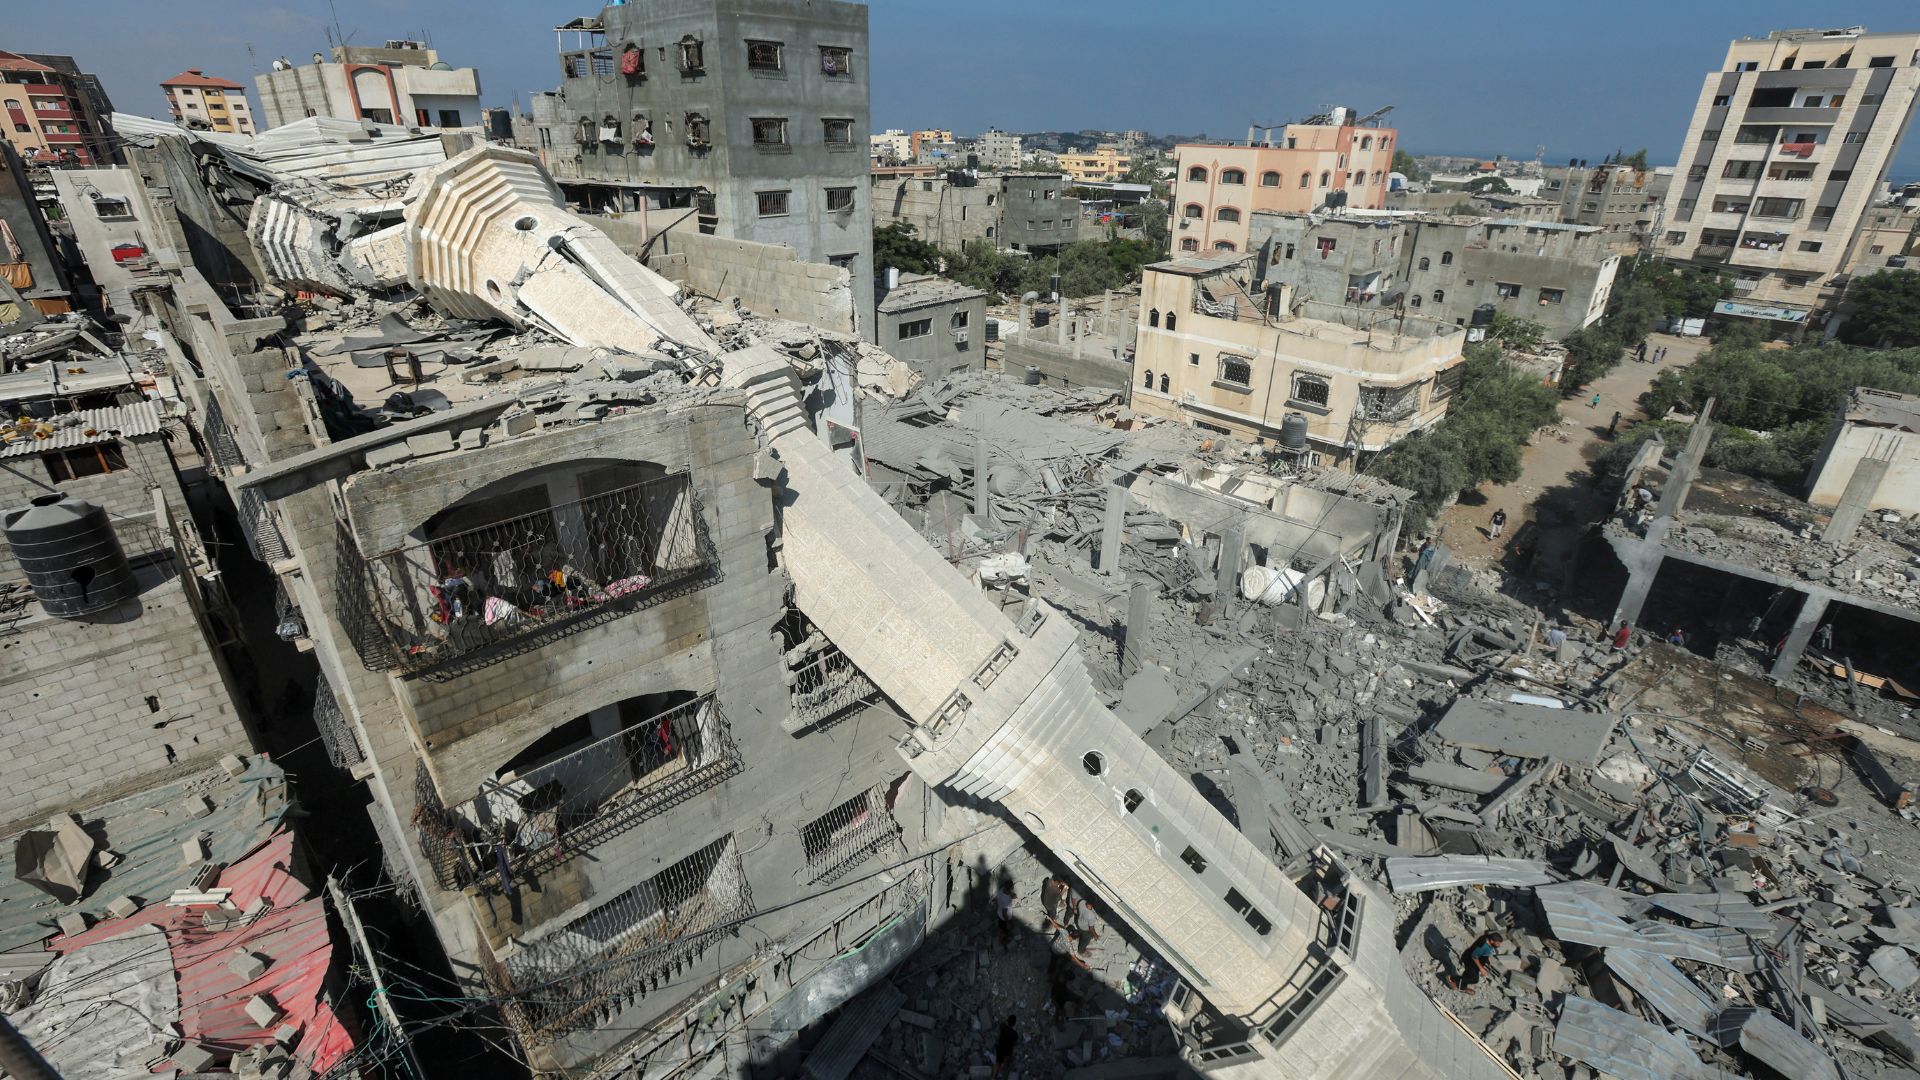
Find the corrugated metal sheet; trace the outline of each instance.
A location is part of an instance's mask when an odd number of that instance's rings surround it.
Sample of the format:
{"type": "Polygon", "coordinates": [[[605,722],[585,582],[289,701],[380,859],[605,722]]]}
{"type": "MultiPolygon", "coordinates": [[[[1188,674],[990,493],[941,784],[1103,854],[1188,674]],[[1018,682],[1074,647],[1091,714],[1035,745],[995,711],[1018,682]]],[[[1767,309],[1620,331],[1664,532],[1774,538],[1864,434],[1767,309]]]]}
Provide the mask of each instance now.
{"type": "Polygon", "coordinates": [[[1535,895],[1546,914],[1554,935],[1562,941],[1604,948],[1645,948],[1647,944],[1628,923],[1604,907],[1581,886],[1571,884],[1536,888],[1535,895]]]}
{"type": "Polygon", "coordinates": [[[1838,1080],[1839,1075],[1835,1062],[1827,1053],[1770,1012],[1749,1007],[1737,1007],[1724,1010],[1715,1023],[1716,1041],[1725,1047],[1737,1041],[1741,1049],[1782,1076],[1800,1080],[1838,1080]]]}
{"type": "Polygon", "coordinates": [[[54,429],[45,438],[27,434],[0,444],[0,460],[106,443],[117,439],[156,435],[161,429],[161,416],[156,402],[144,401],[137,404],[85,410],[59,416],[46,422],[54,429]]]}
{"type": "Polygon", "coordinates": [[[1554,1033],[1554,1051],[1622,1080],[1695,1080],[1700,1074],[1700,1063],[1683,1037],[1583,997],[1567,997],[1554,1033]]]}
{"type": "MultiPolygon", "coordinates": [[[[280,828],[287,808],[284,771],[262,755],[255,755],[237,781],[218,767],[78,814],[89,829],[105,837],[105,846],[122,858],[113,868],[95,873],[88,893],[76,907],[97,920],[104,917],[106,902],[122,895],[159,899],[190,885],[195,868],[182,864],[182,844],[195,835],[206,834],[211,859],[230,866],[260,846],[280,828]],[[188,804],[189,793],[206,795],[215,805],[211,812],[196,818],[188,804]]],[[[56,935],[55,919],[67,909],[34,887],[9,876],[0,879],[0,951],[18,949],[56,935]]]]}
{"type": "Polygon", "coordinates": [[[1605,951],[1605,962],[1613,973],[1642,996],[1645,1001],[1674,1024],[1693,1034],[1707,1039],[1721,1004],[1689,979],[1666,958],[1634,949],[1610,948],[1605,951]]]}
{"type": "Polygon", "coordinates": [[[1751,941],[1743,930],[1725,927],[1689,928],[1667,923],[1643,922],[1633,926],[1644,943],[1644,951],[1707,963],[1741,973],[1752,973],[1758,970],[1759,962],[1751,941]]]}
{"type": "Polygon", "coordinates": [[[1540,861],[1472,855],[1443,855],[1428,857],[1396,857],[1387,859],[1386,866],[1392,891],[1397,894],[1418,892],[1471,885],[1535,886],[1551,884],[1555,879],[1540,861]]]}
{"type": "Polygon", "coordinates": [[[1745,895],[1660,893],[1650,897],[1653,904],[1679,917],[1704,924],[1730,927],[1771,934],[1777,930],[1772,916],[1755,908],[1745,895]]]}
{"type": "MultiPolygon", "coordinates": [[[[282,831],[245,858],[222,871],[216,887],[230,889],[229,903],[245,912],[259,899],[265,899],[274,910],[289,907],[306,898],[313,891],[291,873],[293,835],[282,831]]],[[[155,925],[170,931],[198,924],[205,909],[168,906],[160,902],[164,897],[150,897],[148,906],[128,918],[99,922],[80,935],[56,935],[47,946],[55,951],[66,952],[120,936],[134,926],[155,925]]]]}

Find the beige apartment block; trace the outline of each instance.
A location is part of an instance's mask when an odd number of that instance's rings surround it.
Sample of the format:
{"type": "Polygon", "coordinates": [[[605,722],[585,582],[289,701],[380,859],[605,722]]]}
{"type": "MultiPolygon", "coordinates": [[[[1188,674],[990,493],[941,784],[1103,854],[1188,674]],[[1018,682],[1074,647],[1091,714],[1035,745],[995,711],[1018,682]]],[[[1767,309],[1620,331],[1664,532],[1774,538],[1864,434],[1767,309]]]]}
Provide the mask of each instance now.
{"type": "Polygon", "coordinates": [[[1361,209],[1384,208],[1397,130],[1360,126],[1347,122],[1348,110],[1336,110],[1328,123],[1288,124],[1276,139],[1271,132],[1257,144],[1182,144],[1176,148],[1177,168],[1170,206],[1175,253],[1231,253],[1247,251],[1251,216],[1255,211],[1309,212],[1331,204],[1361,209]]]}
{"type": "Polygon", "coordinates": [[[417,40],[388,40],[383,47],[336,46],[330,60],[315,52],[309,65],[297,66],[284,57],[275,61],[271,71],[255,77],[268,128],[277,127],[306,117],[324,116],[406,126],[446,129],[476,128],[480,125],[479,78],[474,68],[455,68],[440,59],[438,53],[417,40]]]}
{"type": "Polygon", "coordinates": [[[174,119],[193,127],[224,133],[250,135],[256,132],[254,119],[245,97],[245,88],[242,84],[207,75],[199,69],[190,69],[160,83],[174,119]]]}
{"type": "Polygon", "coordinates": [[[1269,289],[1253,279],[1255,259],[1224,256],[1210,259],[1181,259],[1146,267],[1130,404],[1136,411],[1256,443],[1277,444],[1323,464],[1352,466],[1357,454],[1381,451],[1442,418],[1455,389],[1466,334],[1461,327],[1382,311],[1293,299],[1293,289],[1279,284],[1269,289]]]}
{"type": "Polygon", "coordinates": [[[1845,273],[1862,224],[1914,114],[1920,83],[1920,33],[1869,33],[1858,27],[1838,30],[1787,30],[1731,42],[1721,69],[1705,76],[1679,160],[1679,171],[1667,197],[1658,248],[1671,261],[1724,269],[1735,278],[1735,297],[1719,304],[1719,315],[1759,319],[1777,331],[1821,321],[1845,286],[1845,273]]]}
{"type": "Polygon", "coordinates": [[[1058,156],[1058,164],[1062,174],[1074,181],[1089,182],[1117,181],[1122,178],[1131,167],[1133,158],[1113,147],[1104,147],[1085,153],[1063,153],[1058,156]]]}

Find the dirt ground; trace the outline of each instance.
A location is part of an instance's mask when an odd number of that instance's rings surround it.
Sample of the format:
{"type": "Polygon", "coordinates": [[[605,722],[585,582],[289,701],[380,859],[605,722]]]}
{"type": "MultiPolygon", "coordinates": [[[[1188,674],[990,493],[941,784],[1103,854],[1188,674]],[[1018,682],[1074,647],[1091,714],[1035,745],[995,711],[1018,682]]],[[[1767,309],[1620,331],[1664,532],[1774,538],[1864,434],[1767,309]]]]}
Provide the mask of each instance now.
{"type": "Polygon", "coordinates": [[[1436,524],[1438,539],[1452,550],[1454,562],[1482,569],[1498,567],[1528,523],[1537,522],[1538,542],[1548,564],[1554,561],[1547,549],[1585,531],[1594,514],[1572,514],[1566,522],[1539,513],[1543,494],[1569,490],[1595,502],[1604,497],[1589,484],[1589,463],[1607,443],[1607,428],[1614,410],[1622,414],[1621,429],[1643,418],[1637,400],[1661,370],[1690,365],[1709,344],[1704,339],[1655,334],[1650,339],[1650,352],[1664,346],[1669,352],[1661,365],[1625,360],[1612,372],[1561,403],[1561,422],[1536,434],[1533,444],[1524,451],[1522,475],[1510,485],[1485,484],[1442,513],[1436,524]],[[1489,536],[1490,516],[1503,507],[1509,516],[1502,537],[1496,541],[1489,536]],[[1601,394],[1598,406],[1591,405],[1594,392],[1601,394]]]}

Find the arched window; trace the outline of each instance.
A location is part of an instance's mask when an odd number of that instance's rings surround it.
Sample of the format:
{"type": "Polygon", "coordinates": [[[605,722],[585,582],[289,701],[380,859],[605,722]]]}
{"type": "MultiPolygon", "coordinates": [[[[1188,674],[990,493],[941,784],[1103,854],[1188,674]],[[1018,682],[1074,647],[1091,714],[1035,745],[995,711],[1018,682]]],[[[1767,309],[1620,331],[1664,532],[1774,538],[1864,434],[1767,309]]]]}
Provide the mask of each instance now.
{"type": "Polygon", "coordinates": [[[1262,174],[1261,181],[1261,186],[1266,187],[1279,187],[1281,184],[1281,176],[1279,172],[1275,171],[1267,171],[1262,174]]]}
{"type": "Polygon", "coordinates": [[[1220,173],[1220,183],[1228,185],[1245,185],[1245,172],[1238,169],[1226,169],[1220,173]]]}
{"type": "Polygon", "coordinates": [[[1355,185],[1365,185],[1367,182],[1367,174],[1365,170],[1361,170],[1356,174],[1355,185]]]}
{"type": "Polygon", "coordinates": [[[1204,209],[1199,203],[1188,203],[1183,209],[1184,217],[1191,220],[1201,220],[1204,216],[1204,209]]]}
{"type": "Polygon", "coordinates": [[[1331,175],[1330,171],[1323,170],[1319,177],[1319,187],[1325,188],[1329,186],[1331,175]]]}
{"type": "Polygon", "coordinates": [[[1361,150],[1370,149],[1373,141],[1371,136],[1363,136],[1361,142],[1361,150]]]}
{"type": "Polygon", "coordinates": [[[1453,260],[1453,253],[1450,251],[1443,251],[1441,258],[1441,265],[1450,265],[1453,260]]]}
{"type": "Polygon", "coordinates": [[[1299,187],[1303,189],[1311,187],[1311,173],[1304,171],[1300,174],[1299,187]]]}
{"type": "Polygon", "coordinates": [[[1426,271],[1430,269],[1430,259],[1427,257],[1421,257],[1418,261],[1418,270],[1422,271],[1426,271]]]}
{"type": "MultiPolygon", "coordinates": [[[[1197,252],[1199,249],[1199,241],[1195,238],[1183,238],[1181,242],[1181,250],[1188,252],[1197,252]]],[[[1171,325],[1171,316],[1168,321],[1171,325]]]]}
{"type": "Polygon", "coordinates": [[[1444,302],[1444,290],[1436,289],[1432,295],[1433,302],[1438,303],[1444,302]]]}
{"type": "Polygon", "coordinates": [[[1165,319],[1166,327],[1170,332],[1176,330],[1176,315],[1172,312],[1168,312],[1165,319]]]}
{"type": "Polygon", "coordinates": [[[1149,326],[1153,328],[1159,327],[1160,323],[1160,312],[1156,307],[1150,310],[1149,326]]]}
{"type": "Polygon", "coordinates": [[[1194,166],[1187,171],[1187,180],[1191,182],[1206,182],[1208,175],[1207,171],[1204,167],[1194,166]]]}
{"type": "Polygon", "coordinates": [[[1215,220],[1219,222],[1238,223],[1241,219],[1241,213],[1236,207],[1220,207],[1215,212],[1215,220]]]}
{"type": "Polygon", "coordinates": [[[1223,240],[1215,242],[1214,247],[1215,251],[1229,252],[1233,252],[1237,250],[1235,245],[1232,241],[1223,240]]]}
{"type": "Polygon", "coordinates": [[[1143,388],[1153,390],[1154,380],[1152,371],[1149,369],[1144,372],[1143,383],[1143,388]]]}
{"type": "Polygon", "coordinates": [[[1170,384],[1168,375],[1163,373],[1159,378],[1159,386],[1158,388],[1161,393],[1168,393],[1170,384]]]}

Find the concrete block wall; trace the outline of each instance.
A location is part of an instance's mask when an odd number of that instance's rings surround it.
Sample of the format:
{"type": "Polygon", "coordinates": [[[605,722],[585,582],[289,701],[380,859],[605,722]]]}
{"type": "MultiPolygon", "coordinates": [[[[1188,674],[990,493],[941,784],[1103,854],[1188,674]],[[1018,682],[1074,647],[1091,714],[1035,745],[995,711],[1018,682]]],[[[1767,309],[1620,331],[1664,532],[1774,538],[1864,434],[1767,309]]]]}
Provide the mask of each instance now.
{"type": "Polygon", "coordinates": [[[155,568],[141,572],[151,586],[142,595],[91,622],[41,618],[0,639],[0,695],[9,703],[0,726],[0,818],[5,835],[60,808],[79,808],[207,766],[224,754],[251,751],[240,715],[178,577],[160,581],[155,568]]]}
{"type": "MultiPolygon", "coordinates": [[[[823,263],[803,262],[792,248],[698,233],[684,225],[654,238],[648,264],[663,275],[700,294],[715,297],[737,296],[755,314],[788,319],[843,333],[856,333],[855,296],[849,271],[823,263]]],[[[596,218],[592,220],[624,249],[637,254],[644,243],[639,225],[620,219],[596,218]]]]}
{"type": "Polygon", "coordinates": [[[1100,339],[1088,340],[1077,357],[1072,344],[1064,345],[1036,340],[1031,336],[1039,331],[1030,330],[1024,334],[1003,339],[1002,369],[1010,378],[1023,379],[1028,366],[1039,368],[1043,382],[1049,385],[1078,386],[1118,389],[1129,387],[1133,377],[1133,365],[1115,355],[1112,345],[1100,339]]]}
{"type": "MultiPolygon", "coordinates": [[[[0,514],[26,507],[32,499],[58,490],[103,507],[114,522],[123,548],[131,557],[143,554],[167,543],[164,535],[142,526],[153,521],[153,481],[158,483],[171,513],[181,520],[188,520],[184,496],[165,442],[157,435],[119,441],[128,469],[70,480],[54,481],[38,455],[0,460],[0,514]]],[[[19,576],[18,563],[10,547],[0,541],[0,581],[19,576]]]]}

